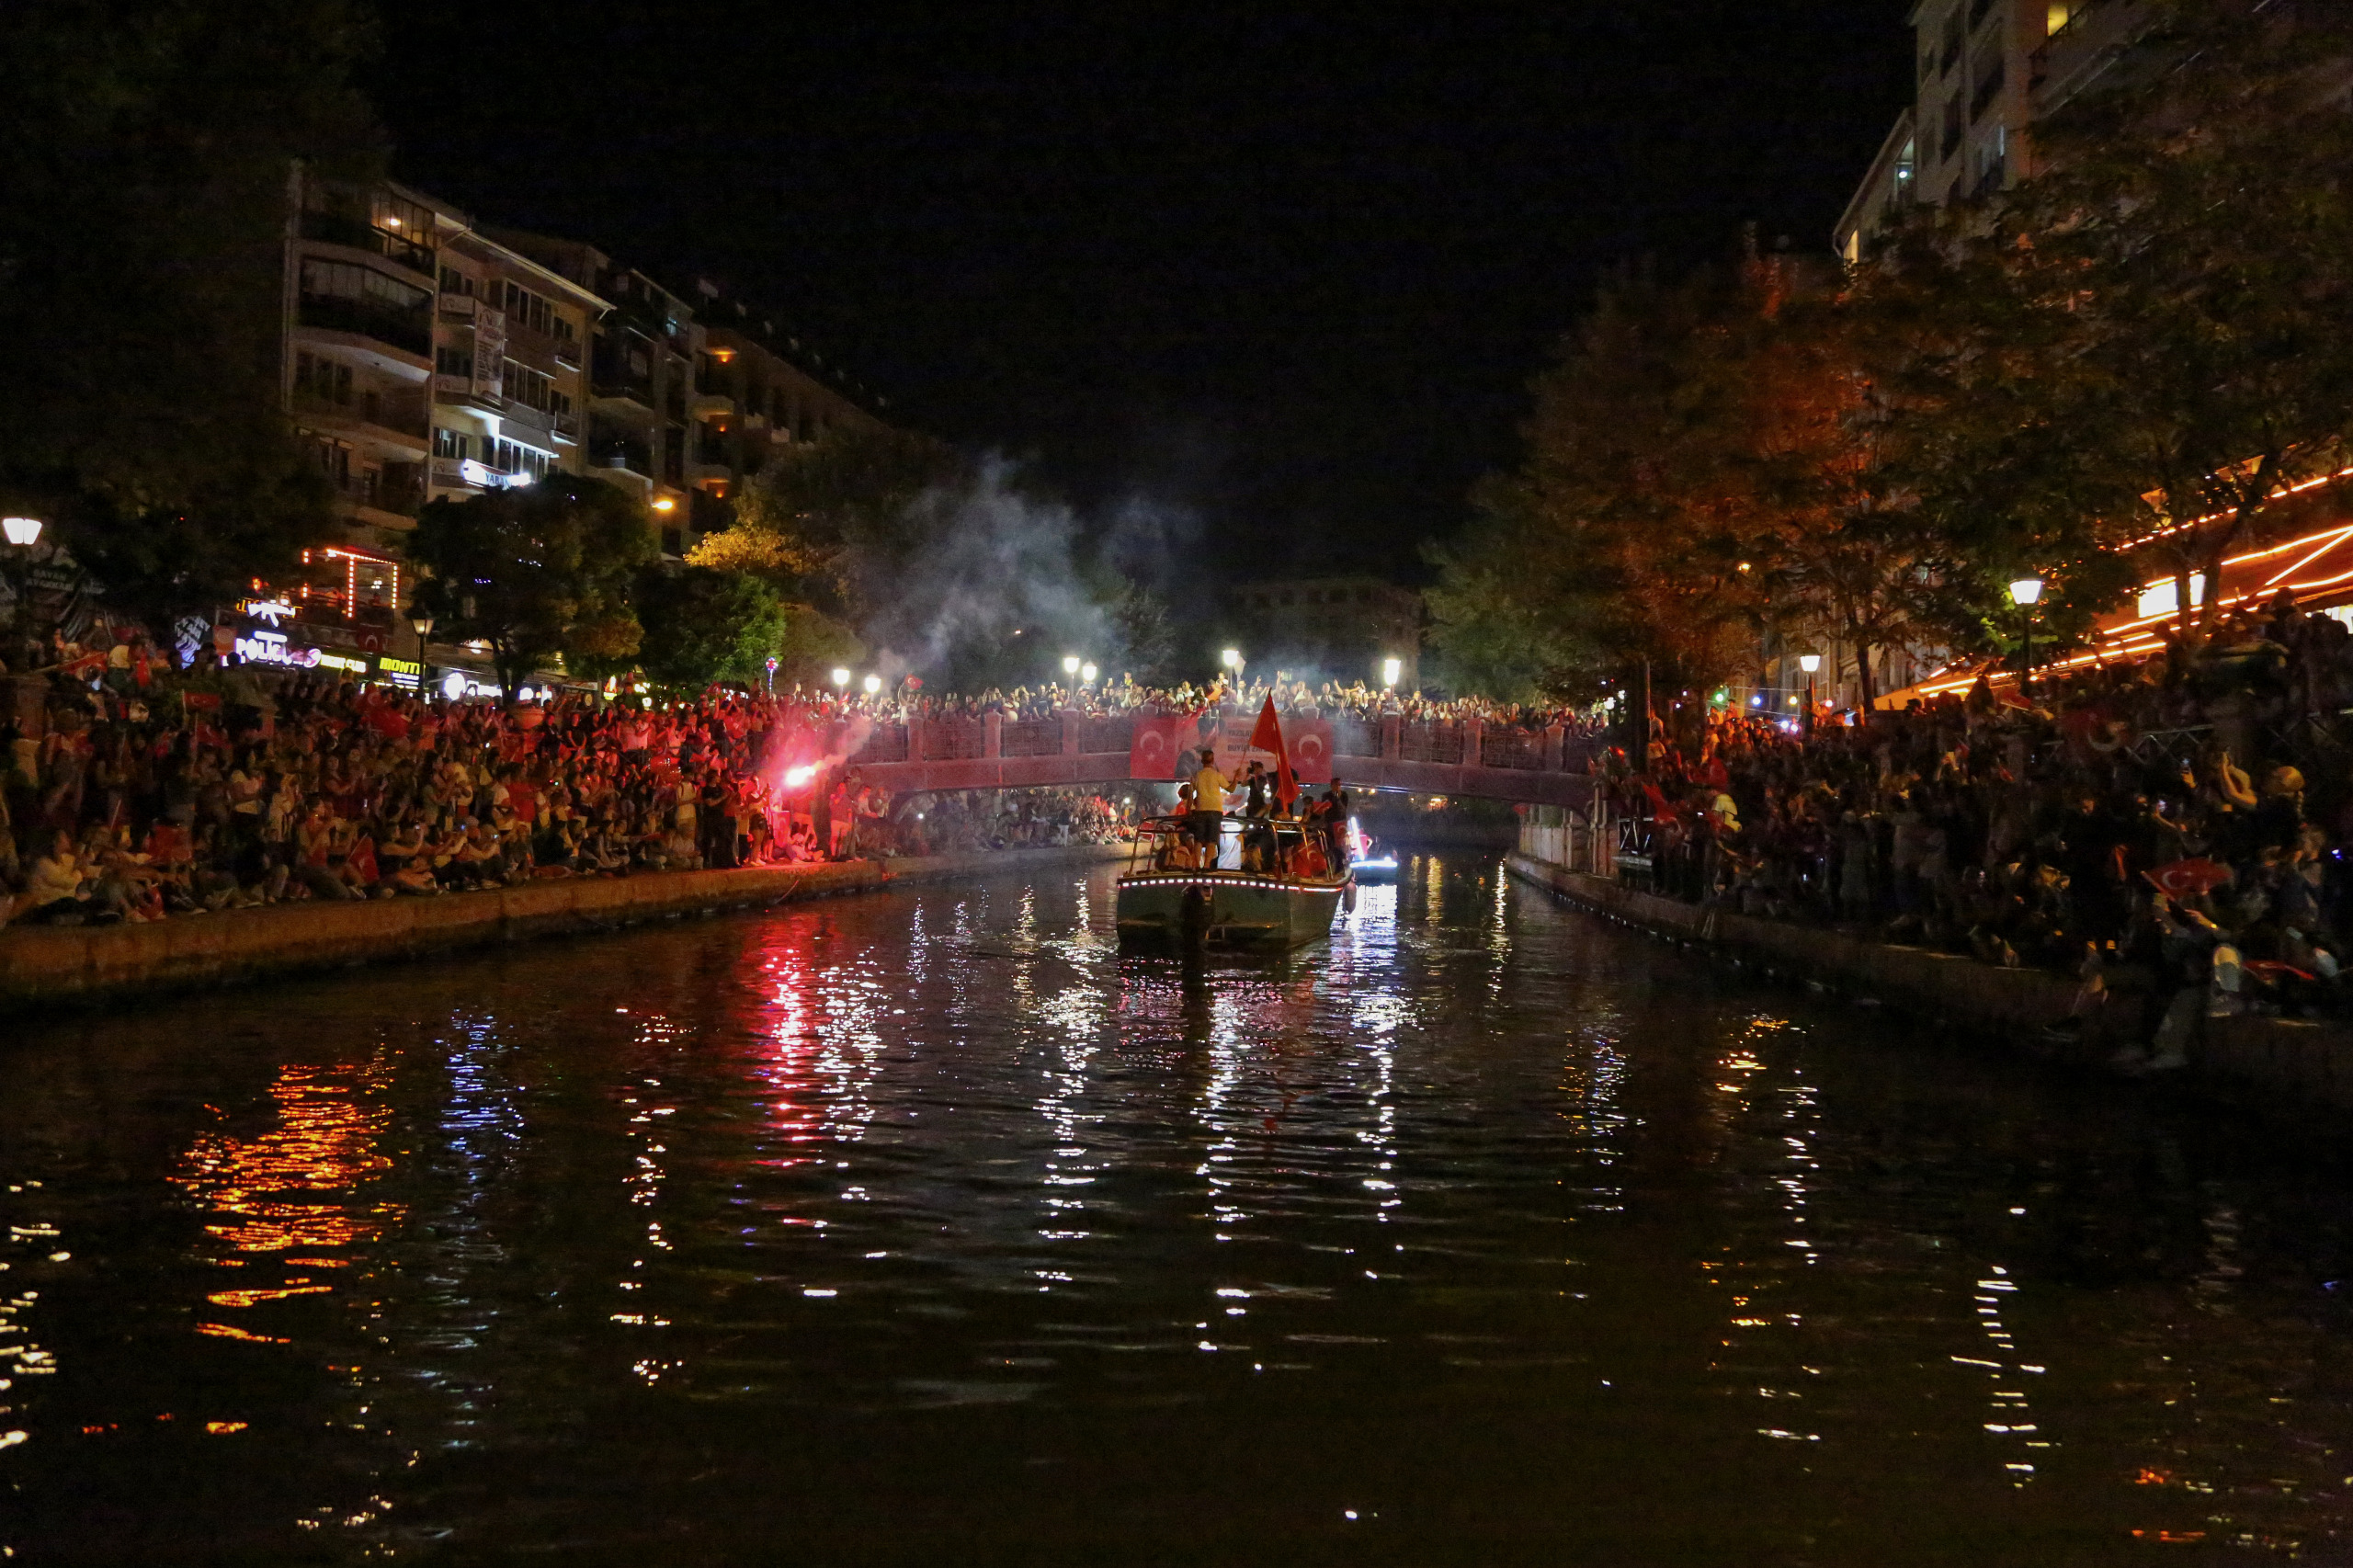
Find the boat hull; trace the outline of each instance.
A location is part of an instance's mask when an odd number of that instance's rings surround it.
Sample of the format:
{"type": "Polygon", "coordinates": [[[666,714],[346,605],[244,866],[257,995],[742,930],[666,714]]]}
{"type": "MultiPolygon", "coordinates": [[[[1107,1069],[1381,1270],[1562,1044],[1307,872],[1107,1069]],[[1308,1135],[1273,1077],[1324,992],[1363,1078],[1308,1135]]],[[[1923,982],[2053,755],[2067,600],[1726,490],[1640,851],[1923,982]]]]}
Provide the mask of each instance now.
{"type": "Polygon", "coordinates": [[[1149,871],[1120,878],[1115,906],[1122,942],[1220,949],[1268,950],[1291,948],[1327,936],[1347,885],[1341,881],[1285,881],[1245,872],[1149,871]]]}

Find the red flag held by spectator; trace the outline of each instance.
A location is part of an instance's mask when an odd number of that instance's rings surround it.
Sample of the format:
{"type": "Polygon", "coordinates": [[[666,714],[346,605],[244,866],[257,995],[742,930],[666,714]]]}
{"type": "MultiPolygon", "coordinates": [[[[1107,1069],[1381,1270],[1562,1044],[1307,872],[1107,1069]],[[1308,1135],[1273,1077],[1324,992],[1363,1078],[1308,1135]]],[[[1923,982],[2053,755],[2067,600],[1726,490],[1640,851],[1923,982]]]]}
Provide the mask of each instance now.
{"type": "Polygon", "coordinates": [[[1249,742],[1250,749],[1268,751],[1277,758],[1276,770],[1278,800],[1287,812],[1299,792],[1297,784],[1284,744],[1280,725],[1270,694],[1266,699],[1249,742]]]}
{"type": "Polygon", "coordinates": [[[2189,858],[2171,862],[2143,874],[2158,890],[2174,898],[2192,897],[2233,880],[2232,869],[2205,858],[2189,858]]]}

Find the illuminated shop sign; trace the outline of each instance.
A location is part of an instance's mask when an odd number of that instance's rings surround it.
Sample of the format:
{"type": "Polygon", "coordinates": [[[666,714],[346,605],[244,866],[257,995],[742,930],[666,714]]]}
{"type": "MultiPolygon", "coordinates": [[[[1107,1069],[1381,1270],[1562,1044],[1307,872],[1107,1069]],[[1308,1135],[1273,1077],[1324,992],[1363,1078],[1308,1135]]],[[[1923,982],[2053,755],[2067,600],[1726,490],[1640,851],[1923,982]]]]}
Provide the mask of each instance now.
{"type": "Polygon", "coordinates": [[[381,654],[377,661],[379,670],[388,676],[404,676],[413,681],[422,676],[425,668],[421,663],[381,654]]]}
{"type": "Polygon", "coordinates": [[[233,653],[244,661],[306,667],[317,665],[321,656],[316,649],[290,647],[284,634],[273,631],[256,631],[247,635],[240,635],[233,640],[233,653]]]}

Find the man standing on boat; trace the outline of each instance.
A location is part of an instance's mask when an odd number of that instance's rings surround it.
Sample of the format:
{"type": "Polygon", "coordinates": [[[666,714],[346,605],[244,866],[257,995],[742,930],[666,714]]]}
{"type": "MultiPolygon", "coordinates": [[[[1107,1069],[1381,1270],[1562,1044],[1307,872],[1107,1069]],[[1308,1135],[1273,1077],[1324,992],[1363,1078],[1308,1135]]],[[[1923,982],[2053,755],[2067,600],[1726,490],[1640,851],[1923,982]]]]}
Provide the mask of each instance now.
{"type": "Polygon", "coordinates": [[[1193,780],[1195,793],[1191,820],[1193,836],[1205,849],[1212,866],[1220,851],[1226,796],[1233,786],[1216,767],[1214,747],[1203,747],[1199,752],[1202,766],[1193,780]]]}

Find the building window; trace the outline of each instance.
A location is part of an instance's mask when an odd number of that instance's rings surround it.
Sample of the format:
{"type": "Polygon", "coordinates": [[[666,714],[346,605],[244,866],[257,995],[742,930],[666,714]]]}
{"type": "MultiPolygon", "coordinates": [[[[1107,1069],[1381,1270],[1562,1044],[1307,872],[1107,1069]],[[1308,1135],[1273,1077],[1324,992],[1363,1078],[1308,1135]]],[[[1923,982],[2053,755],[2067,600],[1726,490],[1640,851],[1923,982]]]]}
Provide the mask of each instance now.
{"type": "Polygon", "coordinates": [[[294,381],[297,396],[309,400],[338,405],[349,405],[353,393],[353,369],[349,365],[307,352],[297,351],[294,381]]]}
{"type": "Polygon", "coordinates": [[[440,347],[436,350],[436,369],[441,375],[462,379],[471,381],[474,371],[474,360],[472,351],[450,347],[440,347]]]}
{"type": "Polygon", "coordinates": [[[442,427],[435,427],[433,434],[433,456],[438,459],[460,461],[466,460],[470,455],[471,439],[469,434],[442,427]]]}
{"type": "Polygon", "coordinates": [[[475,296],[475,280],[446,265],[439,269],[439,289],[444,295],[471,298],[475,296]]]}
{"type": "Polygon", "coordinates": [[[549,412],[554,396],[552,378],[510,358],[504,361],[504,391],[506,396],[541,412],[549,412]]]}

